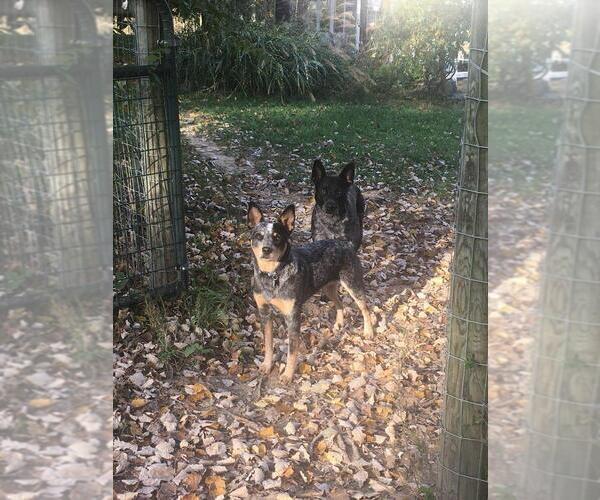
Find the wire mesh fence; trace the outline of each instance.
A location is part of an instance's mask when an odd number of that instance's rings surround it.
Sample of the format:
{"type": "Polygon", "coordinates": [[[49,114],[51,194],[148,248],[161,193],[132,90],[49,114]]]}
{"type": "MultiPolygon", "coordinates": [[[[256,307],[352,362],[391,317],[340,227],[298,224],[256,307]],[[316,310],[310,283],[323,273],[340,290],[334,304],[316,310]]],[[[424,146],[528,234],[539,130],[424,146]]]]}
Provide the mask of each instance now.
{"type": "Polygon", "coordinates": [[[183,210],[181,160],[175,66],[175,40],[171,15],[165,1],[137,0],[115,5],[113,24],[113,55],[115,67],[113,78],[113,216],[114,279],[115,301],[118,305],[137,301],[147,294],[163,294],[175,292],[186,284],[185,236],[183,210]]]}
{"type": "Polygon", "coordinates": [[[0,2],[0,214],[0,235],[0,308],[22,305],[59,291],[89,289],[99,285],[110,276],[110,255],[105,252],[110,235],[105,229],[110,218],[110,184],[106,177],[107,145],[102,83],[92,76],[100,63],[94,15],[81,0],[41,0],[37,2],[0,2]]]}
{"type": "Polygon", "coordinates": [[[487,177],[488,144],[487,131],[487,54],[487,2],[478,0],[474,2],[469,60],[469,80],[465,108],[465,124],[458,184],[454,255],[451,270],[452,275],[448,315],[448,337],[443,425],[440,450],[440,466],[438,482],[440,499],[482,499],[488,496],[487,453],[487,404],[488,374],[487,337],[487,248],[488,242],[487,209],[488,194],[487,177]]]}
{"type": "Polygon", "coordinates": [[[600,4],[590,0],[576,2],[565,105],[565,122],[562,129],[554,178],[545,257],[543,268],[538,320],[530,388],[526,433],[527,443],[520,494],[522,498],[569,499],[600,498],[600,362],[600,272],[597,264],[600,253],[600,221],[598,217],[600,205],[600,34],[600,4]]]}

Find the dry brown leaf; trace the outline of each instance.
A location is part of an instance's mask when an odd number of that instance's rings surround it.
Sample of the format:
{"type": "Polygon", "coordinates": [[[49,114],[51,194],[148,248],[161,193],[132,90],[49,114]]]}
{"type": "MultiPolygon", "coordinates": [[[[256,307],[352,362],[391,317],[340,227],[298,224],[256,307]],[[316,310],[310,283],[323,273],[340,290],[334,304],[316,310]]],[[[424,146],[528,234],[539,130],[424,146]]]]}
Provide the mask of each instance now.
{"type": "Polygon", "coordinates": [[[134,398],[131,402],[131,406],[136,409],[138,409],[144,407],[147,403],[147,401],[143,398],[134,398]]]}
{"type": "Polygon", "coordinates": [[[188,490],[194,491],[197,490],[201,479],[200,475],[197,473],[192,472],[186,476],[183,482],[186,486],[188,490]]]}
{"type": "Polygon", "coordinates": [[[212,394],[210,390],[202,384],[198,383],[190,386],[186,386],[186,391],[190,396],[190,400],[194,402],[200,401],[204,399],[212,399],[212,394]]]}
{"type": "Polygon", "coordinates": [[[324,454],[327,449],[327,444],[325,440],[321,440],[317,443],[316,448],[318,454],[324,454]]]}
{"type": "Polygon", "coordinates": [[[270,427],[265,427],[260,430],[258,434],[260,438],[265,439],[269,439],[278,437],[278,435],[275,430],[273,426],[268,426],[270,427]]]}
{"type": "Polygon", "coordinates": [[[390,407],[384,406],[377,406],[375,409],[376,414],[380,417],[383,418],[387,418],[392,413],[392,409],[390,407]]]}
{"type": "Polygon", "coordinates": [[[310,374],[312,371],[312,366],[307,363],[303,362],[298,366],[297,371],[300,374],[310,374]]]}
{"type": "Polygon", "coordinates": [[[215,475],[211,475],[206,478],[205,481],[206,486],[209,488],[211,494],[216,497],[217,496],[224,495],[226,492],[226,484],[223,478],[219,476],[215,475]]]}
{"type": "Polygon", "coordinates": [[[55,402],[54,400],[47,398],[40,398],[36,399],[33,399],[29,401],[29,405],[33,408],[39,409],[44,408],[46,408],[53,405],[55,402]]]}

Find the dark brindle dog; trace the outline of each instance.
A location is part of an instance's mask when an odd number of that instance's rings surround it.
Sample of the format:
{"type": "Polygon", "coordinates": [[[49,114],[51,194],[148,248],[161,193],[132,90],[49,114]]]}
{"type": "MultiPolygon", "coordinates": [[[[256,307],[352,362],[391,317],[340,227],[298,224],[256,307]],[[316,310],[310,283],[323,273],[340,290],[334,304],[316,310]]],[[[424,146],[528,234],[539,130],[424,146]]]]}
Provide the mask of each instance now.
{"type": "Polygon", "coordinates": [[[264,329],[265,357],[260,371],[267,373],[271,372],[273,357],[272,322],[272,307],[284,316],[287,328],[289,345],[286,367],[281,379],[288,383],[293,377],[297,361],[300,331],[300,316],[303,305],[313,294],[322,289],[333,303],[336,310],[335,330],[343,325],[343,307],[337,292],[338,282],[347,290],[358,306],[363,316],[365,336],[372,337],[373,330],[364,292],[361,265],[351,244],[345,241],[325,240],[299,246],[292,246],[290,240],[295,221],[295,205],[288,206],[276,221],[264,222],[262,212],[256,204],[250,202],[247,216],[249,225],[252,229],[251,238],[254,265],[253,292],[264,329]]]}
{"type": "Polygon", "coordinates": [[[355,168],[354,162],[350,163],[343,168],[339,175],[328,175],[321,161],[318,159],[313,162],[312,177],[315,188],[315,197],[316,203],[312,213],[311,226],[312,241],[331,239],[347,240],[351,242],[357,251],[362,241],[363,232],[362,228],[365,209],[365,202],[359,188],[354,184],[355,168]]]}

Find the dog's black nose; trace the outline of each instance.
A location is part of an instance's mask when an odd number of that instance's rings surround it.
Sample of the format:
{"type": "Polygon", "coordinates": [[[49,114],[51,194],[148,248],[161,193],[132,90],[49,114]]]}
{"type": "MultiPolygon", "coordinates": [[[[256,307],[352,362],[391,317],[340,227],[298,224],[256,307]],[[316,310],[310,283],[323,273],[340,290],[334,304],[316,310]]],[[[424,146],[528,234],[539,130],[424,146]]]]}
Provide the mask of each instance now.
{"type": "Polygon", "coordinates": [[[264,246],[262,249],[263,256],[264,255],[270,255],[272,253],[272,249],[273,248],[264,246]]]}

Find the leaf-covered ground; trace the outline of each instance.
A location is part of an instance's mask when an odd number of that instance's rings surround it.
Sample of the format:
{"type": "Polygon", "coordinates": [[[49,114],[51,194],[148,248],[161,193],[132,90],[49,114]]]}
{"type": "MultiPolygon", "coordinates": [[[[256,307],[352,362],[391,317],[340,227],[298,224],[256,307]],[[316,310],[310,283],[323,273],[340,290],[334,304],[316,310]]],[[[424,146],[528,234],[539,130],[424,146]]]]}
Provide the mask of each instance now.
{"type": "Polygon", "coordinates": [[[277,374],[285,360],[286,337],[280,320],[275,327],[276,367],[269,378],[261,378],[256,367],[262,358],[262,333],[250,291],[251,264],[243,213],[248,199],[257,201],[271,214],[293,201],[297,208],[296,245],[308,241],[312,192],[309,180],[310,159],[299,159],[298,166],[305,169],[303,180],[293,181],[284,173],[251,156],[228,157],[206,138],[197,136],[190,120],[184,130],[191,144],[186,149],[186,225],[191,278],[190,290],[178,299],[117,312],[115,327],[114,485],[117,498],[306,498],[432,498],[440,420],[443,351],[445,347],[445,302],[448,289],[452,206],[429,191],[401,195],[385,186],[361,181],[360,186],[368,201],[364,243],[360,253],[365,269],[368,294],[377,333],[372,340],[363,339],[361,314],[345,296],[346,325],[334,335],[332,305],[316,296],[305,305],[302,321],[304,355],[292,385],[280,385],[277,374]]]}

